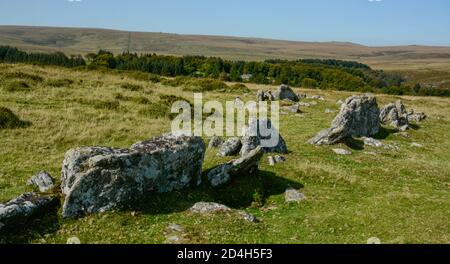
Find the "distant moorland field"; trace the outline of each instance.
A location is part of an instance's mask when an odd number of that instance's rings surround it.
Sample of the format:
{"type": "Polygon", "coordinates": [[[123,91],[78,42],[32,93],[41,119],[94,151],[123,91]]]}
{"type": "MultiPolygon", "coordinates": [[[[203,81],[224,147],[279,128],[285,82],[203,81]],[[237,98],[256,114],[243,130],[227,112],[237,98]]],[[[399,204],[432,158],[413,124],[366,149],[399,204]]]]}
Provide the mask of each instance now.
{"type": "Polygon", "coordinates": [[[217,36],[185,35],[161,33],[131,32],[102,29],[90,29],[68,28],[13,26],[0,26],[0,45],[9,45],[30,51],[62,51],[68,54],[86,54],[90,52],[96,52],[100,49],[108,50],[115,53],[126,51],[141,53],[152,53],[176,55],[192,55],[217,56],[225,59],[244,60],[285,59],[293,60],[303,58],[327,58],[358,61],[369,65],[375,68],[381,68],[387,70],[440,70],[450,71],[450,47],[412,46],[370,47],[353,43],[335,42],[305,42],[250,38],[217,36]]]}

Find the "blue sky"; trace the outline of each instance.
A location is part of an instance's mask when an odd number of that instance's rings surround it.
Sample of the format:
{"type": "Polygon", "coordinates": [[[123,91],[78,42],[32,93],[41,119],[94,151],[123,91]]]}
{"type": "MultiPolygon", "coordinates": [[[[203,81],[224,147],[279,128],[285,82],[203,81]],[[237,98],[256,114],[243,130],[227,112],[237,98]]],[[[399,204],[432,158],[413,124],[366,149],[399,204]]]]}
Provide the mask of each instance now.
{"type": "Polygon", "coordinates": [[[259,37],[306,41],[346,41],[375,46],[381,45],[418,44],[450,46],[450,0],[444,0],[277,0],[116,0],[0,0],[0,25],[30,25],[108,28],[139,31],[164,32],[187,34],[225,35],[234,36],[259,37]]]}

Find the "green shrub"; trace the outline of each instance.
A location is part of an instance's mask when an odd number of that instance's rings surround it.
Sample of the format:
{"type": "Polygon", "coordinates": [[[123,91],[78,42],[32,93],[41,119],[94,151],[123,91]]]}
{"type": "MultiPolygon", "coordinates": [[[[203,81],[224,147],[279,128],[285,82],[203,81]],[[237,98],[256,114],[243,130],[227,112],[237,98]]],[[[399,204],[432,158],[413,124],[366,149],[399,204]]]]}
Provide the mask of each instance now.
{"type": "Polygon", "coordinates": [[[133,72],[129,74],[129,77],[139,81],[146,81],[154,83],[158,83],[161,81],[161,77],[157,75],[149,73],[141,72],[133,72]]]}
{"type": "Polygon", "coordinates": [[[0,107],[0,129],[6,129],[21,128],[29,126],[31,123],[27,121],[23,121],[9,109],[4,107],[0,107]]]}
{"type": "Polygon", "coordinates": [[[140,85],[128,83],[123,83],[122,85],[121,83],[121,88],[126,90],[133,91],[142,91],[143,89],[144,88],[140,85]]]}
{"type": "Polygon", "coordinates": [[[52,79],[47,81],[46,84],[47,86],[60,88],[61,87],[67,87],[73,84],[74,82],[73,80],[64,78],[66,79],[52,79]]]}
{"type": "Polygon", "coordinates": [[[4,89],[5,91],[12,92],[27,92],[31,90],[32,89],[30,85],[25,81],[14,81],[7,83],[4,89]]]}

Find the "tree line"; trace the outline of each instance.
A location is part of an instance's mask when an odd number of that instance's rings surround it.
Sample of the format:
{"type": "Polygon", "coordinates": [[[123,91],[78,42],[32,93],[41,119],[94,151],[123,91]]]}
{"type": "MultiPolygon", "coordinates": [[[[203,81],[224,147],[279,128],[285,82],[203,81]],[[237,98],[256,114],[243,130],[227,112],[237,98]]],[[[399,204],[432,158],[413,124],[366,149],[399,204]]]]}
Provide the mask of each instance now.
{"type": "Polygon", "coordinates": [[[10,63],[34,63],[46,65],[53,65],[67,67],[77,67],[86,65],[85,61],[82,56],[73,56],[69,58],[65,54],[61,52],[49,53],[29,53],[25,52],[13,47],[7,46],[0,46],[0,61],[10,63]]]}
{"type": "Polygon", "coordinates": [[[426,88],[419,85],[412,86],[407,84],[405,78],[398,74],[387,73],[381,70],[375,70],[364,64],[358,62],[329,59],[306,59],[291,61],[285,60],[247,61],[233,61],[215,57],[195,56],[186,56],[182,57],[152,54],[123,53],[116,55],[108,51],[101,50],[97,53],[86,54],[85,58],[78,56],[68,57],[61,53],[46,54],[42,53],[27,53],[11,47],[0,47],[0,61],[11,62],[26,62],[73,67],[85,66],[89,69],[105,68],[128,71],[140,71],[170,77],[185,76],[201,78],[210,78],[224,81],[241,82],[246,81],[258,84],[286,84],[297,87],[365,92],[383,93],[399,95],[450,96],[450,89],[426,88]]]}

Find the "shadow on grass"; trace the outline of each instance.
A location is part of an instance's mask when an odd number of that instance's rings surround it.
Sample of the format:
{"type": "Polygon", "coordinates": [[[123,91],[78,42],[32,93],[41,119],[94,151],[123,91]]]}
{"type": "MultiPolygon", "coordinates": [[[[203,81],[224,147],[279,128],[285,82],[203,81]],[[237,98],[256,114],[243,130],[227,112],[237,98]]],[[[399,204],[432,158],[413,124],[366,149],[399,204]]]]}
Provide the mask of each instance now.
{"type": "Polygon", "coordinates": [[[273,195],[283,194],[288,187],[292,187],[298,189],[303,188],[302,184],[276,176],[273,172],[260,171],[254,175],[245,175],[235,178],[228,184],[220,188],[211,188],[206,181],[198,189],[191,189],[165,194],[153,194],[147,197],[146,201],[141,204],[138,209],[144,214],[167,214],[186,211],[198,202],[214,202],[223,204],[235,209],[242,209],[250,207],[254,205],[263,206],[267,198],[273,195]]]}
{"type": "Polygon", "coordinates": [[[358,139],[351,138],[347,138],[341,143],[345,144],[348,147],[354,150],[363,150],[364,148],[364,142],[362,140],[358,139]]]}
{"type": "Polygon", "coordinates": [[[398,130],[396,129],[381,127],[379,133],[372,138],[376,139],[381,140],[388,138],[390,135],[398,132],[398,130]]]}

